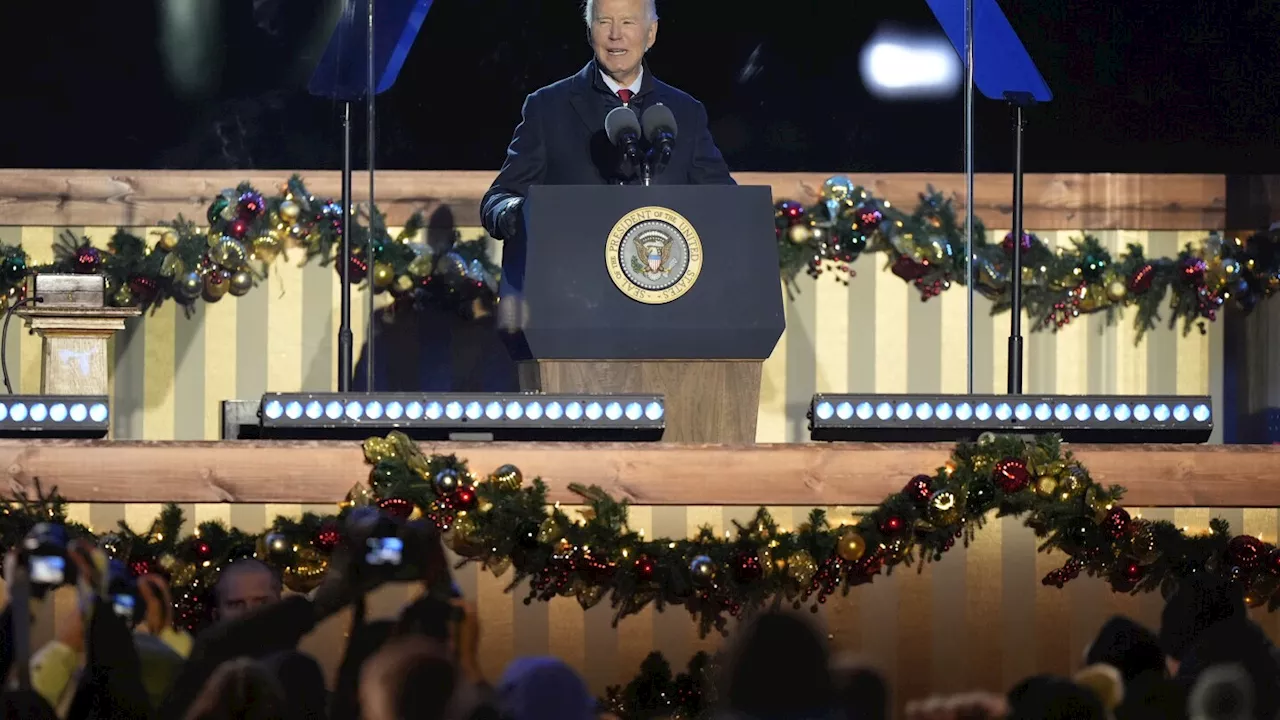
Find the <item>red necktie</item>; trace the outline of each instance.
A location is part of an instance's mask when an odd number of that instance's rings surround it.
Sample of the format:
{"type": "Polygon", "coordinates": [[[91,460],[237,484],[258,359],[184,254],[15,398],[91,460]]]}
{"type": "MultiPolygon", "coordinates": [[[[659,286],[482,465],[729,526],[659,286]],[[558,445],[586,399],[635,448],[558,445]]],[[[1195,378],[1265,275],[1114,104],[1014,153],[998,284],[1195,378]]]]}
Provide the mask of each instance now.
{"type": "Polygon", "coordinates": [[[617,91],[617,94],[620,98],[624,105],[628,104],[634,93],[629,89],[623,88],[617,91]]]}

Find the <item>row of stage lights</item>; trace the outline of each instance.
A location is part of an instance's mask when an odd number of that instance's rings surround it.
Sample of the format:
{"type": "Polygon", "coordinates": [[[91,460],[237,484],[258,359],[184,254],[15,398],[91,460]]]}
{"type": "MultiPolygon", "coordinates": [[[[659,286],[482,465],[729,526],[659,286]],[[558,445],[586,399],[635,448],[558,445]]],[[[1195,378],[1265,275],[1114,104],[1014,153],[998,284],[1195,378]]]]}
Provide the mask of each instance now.
{"type": "MultiPolygon", "coordinates": [[[[298,438],[359,438],[398,429],[420,439],[519,440],[573,441],[592,440],[658,440],[666,427],[665,399],[659,395],[409,394],[268,393],[245,409],[253,432],[223,432],[227,437],[298,438]]],[[[970,439],[984,432],[1029,433],[1054,432],[1069,440],[1107,442],[1206,442],[1213,428],[1212,405],[1208,397],[1147,396],[851,395],[815,394],[809,410],[810,437],[817,441],[872,441],[905,442],[970,439]]],[[[106,396],[10,396],[0,402],[0,437],[104,437],[110,420],[106,396]]]]}

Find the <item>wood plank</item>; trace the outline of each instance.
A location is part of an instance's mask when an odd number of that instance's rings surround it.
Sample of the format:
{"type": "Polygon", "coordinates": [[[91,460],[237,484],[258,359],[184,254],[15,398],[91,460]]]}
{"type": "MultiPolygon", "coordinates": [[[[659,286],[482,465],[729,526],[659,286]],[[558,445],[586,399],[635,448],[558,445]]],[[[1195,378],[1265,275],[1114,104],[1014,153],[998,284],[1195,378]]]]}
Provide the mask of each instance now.
{"type": "MultiPolygon", "coordinates": [[[[553,443],[425,443],[424,452],[456,453],[480,474],[506,463],[515,463],[530,477],[538,474],[550,485],[552,501],[574,502],[579,499],[567,490],[570,483],[597,484],[617,497],[648,505],[872,505],[901,487],[914,474],[941,466],[949,456],[949,444],[794,444],[735,446],[607,443],[591,444],[553,443]]],[[[46,491],[53,486],[73,502],[160,502],[326,503],[339,501],[353,485],[366,479],[368,470],[357,442],[170,442],[26,441],[0,440],[0,464],[13,492],[33,493],[37,477],[46,491]]],[[[1127,504],[1145,507],[1280,507],[1280,446],[1114,446],[1076,445],[1071,447],[1099,482],[1128,487],[1127,504]]]]}
{"type": "MultiPolygon", "coordinates": [[[[57,226],[148,226],[172,219],[179,214],[201,220],[213,195],[244,180],[270,193],[286,180],[291,171],[89,170],[0,170],[0,225],[57,226]]],[[[1025,177],[1026,226],[1037,230],[1168,229],[1220,229],[1225,217],[1226,177],[1217,175],[1099,174],[1033,174],[1025,177]]],[[[490,171],[382,171],[377,173],[378,205],[388,213],[391,224],[399,224],[416,209],[449,210],[436,219],[443,224],[478,226],[478,202],[496,174],[490,171]]],[[[852,178],[884,199],[911,208],[928,185],[958,197],[957,209],[963,211],[964,179],[963,174],[854,174],[852,178]]],[[[976,213],[990,227],[1008,226],[1011,221],[1011,175],[979,173],[975,183],[976,213]]],[[[771,186],[775,199],[806,199],[831,173],[768,173],[744,172],[734,174],[740,184],[771,186]]],[[[338,197],[340,179],[337,171],[301,171],[312,193],[324,197],[338,197]]],[[[353,183],[357,201],[365,199],[368,176],[358,172],[353,183]]]]}

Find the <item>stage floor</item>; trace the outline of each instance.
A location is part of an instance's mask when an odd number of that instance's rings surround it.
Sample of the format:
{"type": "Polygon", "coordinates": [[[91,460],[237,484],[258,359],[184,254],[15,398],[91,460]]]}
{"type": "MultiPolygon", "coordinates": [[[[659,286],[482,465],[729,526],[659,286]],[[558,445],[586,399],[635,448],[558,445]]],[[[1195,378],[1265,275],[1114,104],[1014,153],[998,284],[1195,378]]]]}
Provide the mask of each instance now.
{"type": "MultiPolygon", "coordinates": [[[[615,496],[643,505],[790,505],[794,506],[875,505],[917,473],[931,473],[949,458],[950,444],[784,444],[737,446],[642,443],[422,443],[424,453],[455,453],[480,475],[509,462],[521,468],[527,478],[539,476],[548,484],[552,501],[580,502],[568,488],[573,483],[598,485],[615,496]]],[[[34,494],[37,477],[45,491],[52,487],[72,502],[289,503],[339,502],[353,485],[367,477],[368,469],[358,442],[285,441],[139,442],[47,440],[34,441],[1,440],[0,461],[11,491],[34,494]]],[[[1280,507],[1280,446],[1138,445],[1068,445],[1097,481],[1127,487],[1126,505],[1146,507],[1280,507]]]]}

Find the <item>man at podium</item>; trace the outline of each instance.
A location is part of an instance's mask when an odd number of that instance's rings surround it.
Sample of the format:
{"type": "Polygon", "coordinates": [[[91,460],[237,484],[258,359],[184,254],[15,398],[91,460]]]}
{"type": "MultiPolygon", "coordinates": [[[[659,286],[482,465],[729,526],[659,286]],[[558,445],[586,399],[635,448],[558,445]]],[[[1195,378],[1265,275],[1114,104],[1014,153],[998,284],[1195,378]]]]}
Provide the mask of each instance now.
{"type": "Polygon", "coordinates": [[[493,238],[506,239],[515,236],[520,227],[522,202],[530,185],[632,184],[640,182],[640,172],[606,133],[606,115],[625,104],[646,120],[645,111],[660,105],[670,110],[668,143],[662,167],[653,173],[651,183],[676,185],[735,184],[710,133],[705,107],[691,96],[653,77],[643,59],[656,40],[658,21],[655,0],[585,0],[584,15],[594,56],[580,72],[528,94],[499,175],[482,200],[481,212],[483,225],[493,238]]]}

